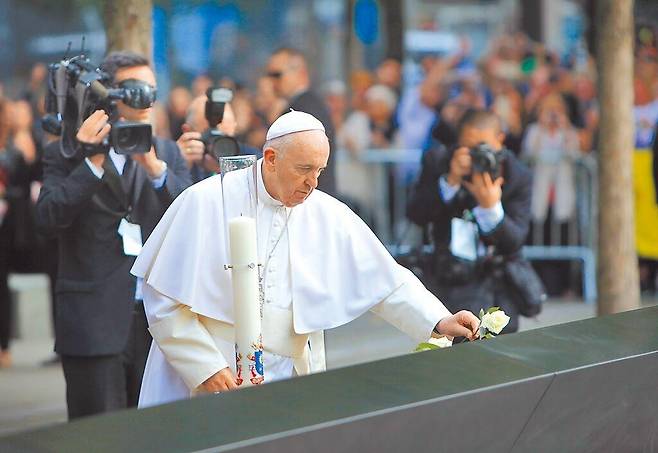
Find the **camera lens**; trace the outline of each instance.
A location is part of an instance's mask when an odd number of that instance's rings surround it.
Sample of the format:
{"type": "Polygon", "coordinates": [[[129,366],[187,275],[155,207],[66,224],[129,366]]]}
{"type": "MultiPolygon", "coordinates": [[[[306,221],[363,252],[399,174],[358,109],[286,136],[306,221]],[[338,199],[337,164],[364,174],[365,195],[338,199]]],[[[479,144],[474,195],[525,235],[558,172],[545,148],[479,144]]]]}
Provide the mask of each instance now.
{"type": "Polygon", "coordinates": [[[111,138],[111,143],[117,153],[122,154],[130,154],[145,153],[149,151],[151,147],[151,138],[152,130],[149,124],[118,122],[112,125],[111,138]]]}
{"type": "Polygon", "coordinates": [[[135,145],[135,139],[134,135],[135,135],[131,129],[123,129],[117,136],[117,141],[116,145],[123,149],[128,149],[135,145]]]}
{"type": "Polygon", "coordinates": [[[239,154],[239,146],[237,142],[233,138],[225,136],[220,136],[215,138],[211,145],[211,149],[212,155],[216,157],[216,158],[230,156],[235,156],[239,154]]]}

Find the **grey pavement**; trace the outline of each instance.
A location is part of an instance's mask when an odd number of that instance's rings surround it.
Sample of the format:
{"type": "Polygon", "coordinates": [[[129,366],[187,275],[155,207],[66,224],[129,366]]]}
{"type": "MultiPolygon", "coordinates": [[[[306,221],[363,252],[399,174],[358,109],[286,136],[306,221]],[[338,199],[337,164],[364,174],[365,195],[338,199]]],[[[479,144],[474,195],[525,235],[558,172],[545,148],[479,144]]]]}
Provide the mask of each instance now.
{"type": "MultiPolygon", "coordinates": [[[[9,283],[19,294],[17,306],[17,325],[20,336],[12,344],[12,354],[14,358],[14,366],[8,369],[0,369],[0,435],[36,428],[66,421],[65,385],[60,365],[42,367],[41,362],[52,357],[52,337],[46,279],[41,276],[14,276],[9,283]]],[[[326,339],[328,368],[335,368],[409,353],[415,346],[413,341],[374,315],[367,314],[351,323],[326,333],[326,339]]],[[[542,313],[535,319],[521,319],[521,331],[595,316],[595,306],[578,301],[549,300],[546,304],[542,313]]]]}

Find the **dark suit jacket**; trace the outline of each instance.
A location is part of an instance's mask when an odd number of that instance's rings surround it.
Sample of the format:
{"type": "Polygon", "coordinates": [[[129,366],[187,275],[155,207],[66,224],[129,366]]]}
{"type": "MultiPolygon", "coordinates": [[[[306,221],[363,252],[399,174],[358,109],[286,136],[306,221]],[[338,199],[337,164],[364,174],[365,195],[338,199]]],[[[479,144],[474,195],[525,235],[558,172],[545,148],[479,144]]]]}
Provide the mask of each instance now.
{"type": "Polygon", "coordinates": [[[335,170],[334,166],[335,136],[335,130],[327,108],[322,99],[311,91],[305,91],[292,99],[290,104],[281,114],[289,112],[291,108],[296,111],[301,111],[313,115],[324,125],[326,134],[329,140],[330,148],[330,154],[327,167],[320,177],[318,184],[319,189],[333,196],[336,196],[335,170]]]}
{"type": "MultiPolygon", "coordinates": [[[[428,150],[423,157],[421,174],[407,209],[407,215],[415,223],[422,226],[432,224],[436,254],[446,253],[451,239],[451,223],[453,217],[461,218],[464,210],[474,208],[477,204],[474,198],[463,186],[452,200],[446,204],[440,195],[439,176],[449,173],[449,166],[453,152],[440,148],[428,150]]],[[[524,243],[529,229],[532,176],[530,170],[510,152],[503,165],[504,184],[502,188],[502,202],[505,218],[491,231],[486,233],[480,232],[480,237],[484,244],[495,246],[495,255],[512,256],[517,255],[524,243]]],[[[505,331],[515,331],[518,327],[518,309],[514,303],[509,286],[499,268],[485,266],[480,274],[467,284],[455,285],[439,281],[434,289],[441,300],[452,310],[467,309],[477,313],[481,307],[486,309],[492,306],[500,306],[512,319],[505,331]]],[[[433,269],[438,276],[446,269],[433,269]]]]}
{"type": "Polygon", "coordinates": [[[132,222],[141,225],[142,239],[146,240],[171,202],[190,184],[189,172],[174,141],[154,138],[155,154],[168,165],[166,181],[161,189],[156,190],[144,169],[135,162],[130,163],[132,169],[126,168],[130,177],[125,185],[109,157],[105,159],[103,179],[96,177],[84,160],[67,160],[59,153],[59,141],[50,145],[44,153],[44,182],[37,205],[37,220],[41,229],[59,238],[59,263],[56,287],[57,300],[56,317],[56,352],[67,355],[88,356],[115,354],[123,350],[128,338],[135,299],[135,279],[129,272],[135,258],[124,255],[122,241],[117,231],[120,220],[128,214],[132,222]]]}

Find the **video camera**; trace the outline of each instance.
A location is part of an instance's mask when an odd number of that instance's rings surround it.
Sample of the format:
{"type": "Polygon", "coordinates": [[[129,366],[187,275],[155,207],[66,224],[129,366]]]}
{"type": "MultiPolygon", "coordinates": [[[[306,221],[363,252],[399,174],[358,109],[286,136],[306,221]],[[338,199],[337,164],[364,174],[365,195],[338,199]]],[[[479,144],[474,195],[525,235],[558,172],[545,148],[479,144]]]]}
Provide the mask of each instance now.
{"type": "Polygon", "coordinates": [[[112,77],[107,73],[92,65],[86,55],[82,54],[69,59],[65,58],[59,62],[49,65],[48,88],[46,99],[46,109],[48,113],[43,119],[43,128],[48,132],[61,137],[60,151],[65,158],[84,157],[98,153],[98,147],[83,147],[76,139],[77,132],[85,119],[98,109],[104,110],[110,118],[111,130],[108,141],[100,145],[106,153],[112,146],[118,154],[135,154],[146,153],[151,149],[152,129],[150,124],[123,121],[119,121],[115,101],[120,100],[132,108],[145,109],[152,106],[156,96],[155,89],[148,84],[135,80],[126,80],[118,87],[113,87],[112,77]]]}
{"type": "Polygon", "coordinates": [[[217,129],[217,125],[222,122],[224,115],[225,105],[232,100],[233,94],[230,89],[222,88],[211,88],[207,89],[207,100],[205,106],[205,117],[208,122],[210,127],[202,135],[202,140],[205,145],[205,152],[216,158],[238,155],[240,151],[238,143],[234,138],[227,135],[217,129]]]}
{"type": "Polygon", "coordinates": [[[507,150],[496,151],[489,145],[483,142],[468,151],[471,157],[471,162],[472,173],[489,173],[491,177],[494,181],[502,175],[502,164],[505,159],[507,154],[507,150]]]}

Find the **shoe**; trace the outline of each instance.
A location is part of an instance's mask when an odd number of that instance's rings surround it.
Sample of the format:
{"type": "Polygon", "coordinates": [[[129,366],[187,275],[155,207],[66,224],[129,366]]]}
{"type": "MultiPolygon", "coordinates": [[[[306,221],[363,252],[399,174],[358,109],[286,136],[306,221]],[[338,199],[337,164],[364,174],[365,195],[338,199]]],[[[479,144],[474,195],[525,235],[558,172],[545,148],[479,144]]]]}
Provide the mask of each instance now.
{"type": "Polygon", "coordinates": [[[11,367],[12,363],[12,359],[11,354],[9,351],[0,351],[0,368],[7,368],[11,367]]]}

